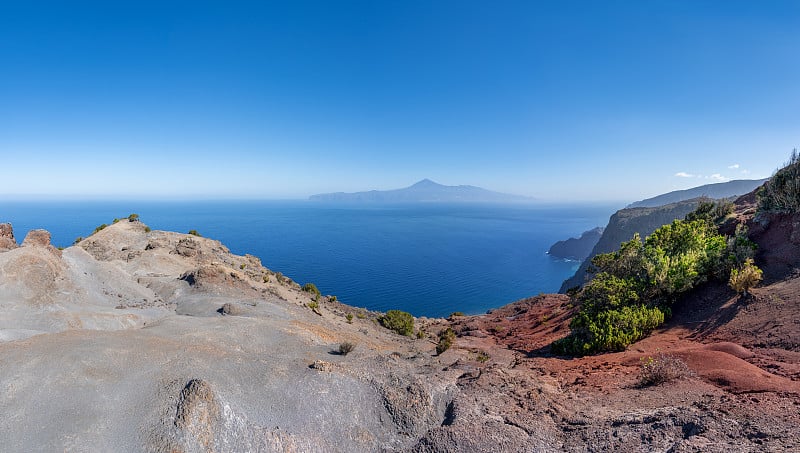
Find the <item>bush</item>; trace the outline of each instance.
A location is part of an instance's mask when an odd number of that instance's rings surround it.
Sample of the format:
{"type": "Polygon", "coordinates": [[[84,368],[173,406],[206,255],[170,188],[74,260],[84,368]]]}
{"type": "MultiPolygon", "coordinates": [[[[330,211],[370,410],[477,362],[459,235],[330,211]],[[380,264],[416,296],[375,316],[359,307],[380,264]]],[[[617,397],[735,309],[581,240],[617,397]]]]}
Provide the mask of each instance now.
{"type": "Polygon", "coordinates": [[[791,154],[789,160],[784,167],[778,170],[756,193],[758,209],[758,213],[792,213],[800,211],[800,156],[795,148],[791,154]]]}
{"type": "Polygon", "coordinates": [[[77,243],[81,242],[84,238],[82,237],[78,237],[74,240],[73,245],[79,244],[77,243]]]}
{"type": "Polygon", "coordinates": [[[311,293],[317,296],[321,295],[321,293],[314,283],[307,283],[302,286],[302,290],[306,292],[311,293]]]}
{"type": "Polygon", "coordinates": [[[451,313],[449,317],[452,318],[457,317],[461,317],[465,316],[463,312],[457,311],[452,313],[451,313]]]}
{"type": "Polygon", "coordinates": [[[476,360],[480,363],[486,363],[491,358],[489,354],[486,352],[482,350],[481,350],[476,353],[476,360]]]}
{"type": "Polygon", "coordinates": [[[348,342],[344,342],[339,345],[339,350],[338,348],[339,354],[346,356],[351,352],[352,352],[356,345],[354,343],[348,342]]]}
{"type": "Polygon", "coordinates": [[[762,270],[756,266],[751,258],[748,258],[740,268],[735,268],[731,270],[729,281],[729,286],[735,291],[747,297],[750,289],[756,286],[762,279],[762,270]]]}
{"type": "Polygon", "coordinates": [[[382,326],[395,332],[398,334],[406,336],[412,336],[414,329],[413,330],[414,325],[413,316],[409,313],[398,310],[389,310],[385,315],[380,317],[378,320],[382,326]]]}
{"type": "Polygon", "coordinates": [[[130,222],[135,222],[139,221],[139,215],[134,213],[133,213],[128,216],[129,223],[130,222]]]}
{"type": "Polygon", "coordinates": [[[725,218],[734,212],[734,202],[727,200],[720,200],[716,201],[710,200],[700,202],[697,208],[693,211],[685,216],[685,220],[690,222],[697,220],[702,220],[712,224],[718,224],[725,220],[725,218]]]}
{"type": "Polygon", "coordinates": [[[646,336],[651,331],[663,323],[665,319],[665,313],[656,307],[650,308],[643,305],[622,307],[618,309],[602,311],[594,315],[581,311],[572,321],[570,325],[572,331],[569,336],[553,343],[552,351],[557,354],[581,356],[606,351],[622,351],[630,344],[646,336]]]}
{"type": "Polygon", "coordinates": [[[347,313],[346,315],[346,319],[347,323],[352,324],[353,318],[354,317],[352,313],[347,313]]]}
{"type": "Polygon", "coordinates": [[[552,344],[553,352],[559,354],[582,355],[608,351],[621,351],[663,323],[670,314],[670,306],[685,293],[715,275],[724,275],[723,270],[731,263],[729,240],[717,233],[715,224],[707,219],[728,209],[724,205],[711,204],[690,218],[695,220],[678,220],[657,229],[642,242],[638,235],[620,245],[618,251],[594,256],[591,271],[597,275],[575,297],[580,304],[579,313],[571,320],[571,335],[552,344]]]}
{"type": "Polygon", "coordinates": [[[199,237],[201,237],[201,236],[197,230],[196,230],[193,229],[188,231],[188,234],[191,235],[199,237]]]}
{"type": "Polygon", "coordinates": [[[452,328],[449,327],[439,332],[438,336],[439,340],[436,349],[437,354],[441,354],[447,350],[451,347],[455,339],[455,333],[452,328]]]}
{"type": "Polygon", "coordinates": [[[675,380],[692,374],[684,361],[678,357],[672,355],[660,353],[655,358],[651,357],[643,359],[639,374],[638,383],[640,387],[657,385],[675,380]]]}
{"type": "Polygon", "coordinates": [[[148,226],[146,226],[144,230],[147,234],[148,233],[152,231],[150,227],[148,226]]]}
{"type": "Polygon", "coordinates": [[[94,229],[93,234],[98,232],[101,231],[107,227],[107,224],[102,224],[100,225],[94,229]]]}

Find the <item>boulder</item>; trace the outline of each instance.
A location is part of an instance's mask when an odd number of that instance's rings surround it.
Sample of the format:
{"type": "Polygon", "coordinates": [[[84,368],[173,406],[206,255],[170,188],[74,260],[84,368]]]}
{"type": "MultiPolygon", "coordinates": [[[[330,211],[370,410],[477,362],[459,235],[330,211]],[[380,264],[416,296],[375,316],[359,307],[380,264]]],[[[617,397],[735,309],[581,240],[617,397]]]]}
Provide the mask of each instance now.
{"type": "Polygon", "coordinates": [[[10,250],[16,248],[17,244],[13,232],[13,226],[9,223],[0,223],[0,252],[10,250]]]}
{"type": "Polygon", "coordinates": [[[38,229],[29,231],[24,240],[21,246],[35,246],[46,247],[50,246],[51,234],[47,231],[42,229],[38,229]]]}

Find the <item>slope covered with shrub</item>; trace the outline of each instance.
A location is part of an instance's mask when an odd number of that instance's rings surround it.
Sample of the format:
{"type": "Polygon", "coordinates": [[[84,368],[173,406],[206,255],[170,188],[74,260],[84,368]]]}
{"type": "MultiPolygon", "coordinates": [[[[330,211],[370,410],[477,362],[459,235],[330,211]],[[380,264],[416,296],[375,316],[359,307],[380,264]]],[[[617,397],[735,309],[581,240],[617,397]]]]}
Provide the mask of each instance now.
{"type": "Polygon", "coordinates": [[[676,220],[657,229],[642,242],[638,233],[614,252],[598,255],[592,259],[593,280],[575,295],[580,303],[580,310],[570,324],[571,334],[553,344],[553,352],[560,354],[583,355],[606,351],[617,351],[642,338],[670,317],[672,304],[680,297],[699,284],[714,278],[727,280],[732,270],[740,268],[753,253],[754,245],[748,240],[746,228],[738,228],[735,235],[729,238],[718,233],[717,224],[731,212],[732,206],[724,202],[703,202],[683,220],[676,220]]]}

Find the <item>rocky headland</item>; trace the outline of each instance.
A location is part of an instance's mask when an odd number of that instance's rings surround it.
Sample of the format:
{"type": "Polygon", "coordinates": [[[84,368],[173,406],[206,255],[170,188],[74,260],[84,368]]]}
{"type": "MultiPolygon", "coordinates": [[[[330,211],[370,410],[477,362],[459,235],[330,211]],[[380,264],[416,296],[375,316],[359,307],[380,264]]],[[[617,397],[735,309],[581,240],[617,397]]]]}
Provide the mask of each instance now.
{"type": "Polygon", "coordinates": [[[548,251],[549,255],[556,258],[583,261],[590,255],[593,249],[601,237],[604,230],[604,227],[597,227],[584,232],[577,238],[571,238],[554,243],[548,251]]]}
{"type": "Polygon", "coordinates": [[[759,247],[755,260],[764,270],[764,283],[744,299],[719,282],[702,286],[677,305],[672,320],[625,351],[575,358],[553,356],[549,344],[567,334],[577,303],[567,295],[544,295],[515,302],[484,315],[414,320],[413,336],[399,335],[379,323],[382,314],[351,307],[309,290],[262,265],[257,257],[235,255],[216,240],[172,232],[152,231],[141,222],[124,219],[61,251],[53,247],[46,231],[33,231],[18,247],[10,225],[0,225],[0,408],[0,435],[3,451],[149,451],[168,452],[253,451],[424,451],[428,452],[613,451],[796,451],[800,443],[800,214],[754,217],[753,198],[742,197],[728,226],[745,221],[759,247]],[[657,386],[641,386],[642,363],[665,352],[681,358],[688,368],[680,377],[657,386]],[[448,329],[453,330],[452,347],[437,350],[448,329]],[[348,354],[343,344],[355,345],[348,354]]]}

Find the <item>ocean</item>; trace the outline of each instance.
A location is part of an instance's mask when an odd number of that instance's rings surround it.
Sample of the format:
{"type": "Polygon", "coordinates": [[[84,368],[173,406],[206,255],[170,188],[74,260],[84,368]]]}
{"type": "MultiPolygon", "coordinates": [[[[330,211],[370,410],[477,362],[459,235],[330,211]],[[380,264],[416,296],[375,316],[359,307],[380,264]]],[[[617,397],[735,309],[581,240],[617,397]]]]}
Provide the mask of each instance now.
{"type": "Polygon", "coordinates": [[[552,242],[572,237],[596,226],[604,226],[618,205],[481,205],[456,204],[364,205],[336,205],[299,201],[224,201],[186,202],[120,201],[0,202],[0,222],[12,222],[18,243],[22,240],[29,229],[43,228],[51,232],[53,245],[69,247],[77,236],[89,236],[96,226],[136,212],[150,228],[182,232],[196,229],[202,236],[219,240],[237,254],[248,253],[259,257],[268,269],[282,273],[299,283],[313,282],[325,294],[335,295],[344,303],[373,310],[401,309],[417,316],[439,317],[458,311],[468,314],[477,314],[522,298],[557,291],[562,281],[573,274],[579,263],[550,258],[546,253],[552,242]]]}

